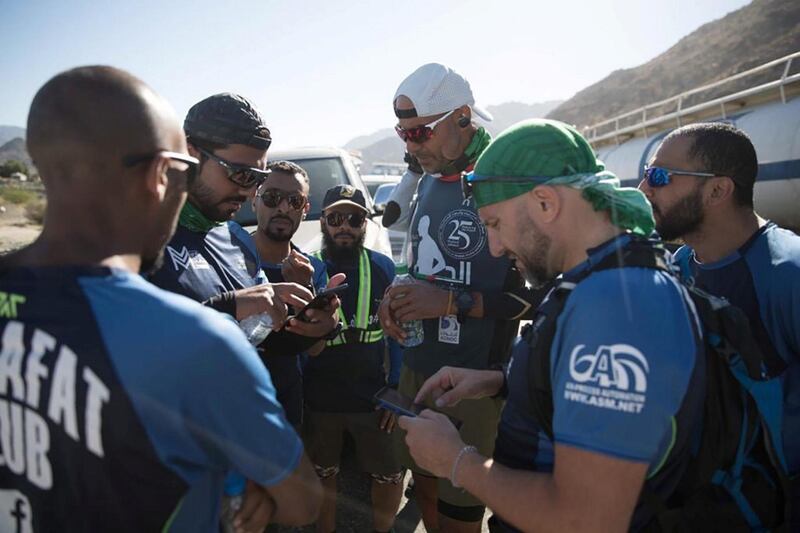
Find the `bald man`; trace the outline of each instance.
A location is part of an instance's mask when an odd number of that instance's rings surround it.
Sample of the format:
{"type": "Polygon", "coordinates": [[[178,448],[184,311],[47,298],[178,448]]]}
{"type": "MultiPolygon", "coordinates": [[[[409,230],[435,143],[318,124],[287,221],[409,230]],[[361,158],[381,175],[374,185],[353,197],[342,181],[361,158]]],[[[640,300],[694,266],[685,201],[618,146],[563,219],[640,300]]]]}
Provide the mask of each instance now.
{"type": "Polygon", "coordinates": [[[137,78],[111,67],[83,67],[59,74],[44,85],[33,99],[28,120],[28,148],[44,180],[48,201],[45,225],[40,237],[31,245],[0,260],[0,478],[0,531],[218,531],[220,498],[226,473],[234,469],[260,485],[264,498],[250,498],[259,505],[240,517],[243,532],[268,513],[283,523],[302,524],[316,519],[322,491],[298,438],[276,401],[269,375],[235,323],[189,299],[154,288],[137,274],[157,265],[173,230],[198,160],[186,154],[185,138],[169,105],[137,78]]]}

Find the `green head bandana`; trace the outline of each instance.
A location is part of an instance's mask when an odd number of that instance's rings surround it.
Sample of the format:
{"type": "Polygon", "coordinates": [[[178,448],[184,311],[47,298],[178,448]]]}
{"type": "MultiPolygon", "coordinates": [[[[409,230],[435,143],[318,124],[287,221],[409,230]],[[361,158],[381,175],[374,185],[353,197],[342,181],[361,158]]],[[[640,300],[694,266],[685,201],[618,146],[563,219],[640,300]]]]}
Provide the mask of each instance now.
{"type": "Polygon", "coordinates": [[[568,186],[582,191],[582,197],[598,211],[608,211],[613,224],[638,234],[649,236],[655,227],[651,206],[642,193],[634,188],[621,187],[618,178],[604,167],[603,163],[597,159],[589,143],[572,127],[560,122],[546,119],[534,119],[521,122],[501,133],[486,149],[478,159],[471,179],[476,206],[481,207],[521,195],[542,184],[568,186]]]}

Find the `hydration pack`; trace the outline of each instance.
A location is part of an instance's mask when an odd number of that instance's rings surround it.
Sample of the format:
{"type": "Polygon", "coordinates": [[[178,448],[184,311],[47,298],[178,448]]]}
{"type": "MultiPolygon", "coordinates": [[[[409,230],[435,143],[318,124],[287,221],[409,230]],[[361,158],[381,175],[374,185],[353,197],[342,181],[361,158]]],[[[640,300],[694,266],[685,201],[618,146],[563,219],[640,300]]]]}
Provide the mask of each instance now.
{"type": "MultiPolygon", "coordinates": [[[[726,301],[683,283],[688,304],[693,305],[702,325],[702,343],[705,349],[705,393],[700,431],[692,436],[691,456],[675,491],[666,498],[656,495],[645,482],[638,504],[650,518],[643,531],[788,531],[789,480],[782,442],[783,395],[779,375],[786,367],[778,355],[763,352],[752,335],[748,320],[742,311],[726,301]]],[[[610,254],[569,282],[556,282],[546,302],[530,327],[523,331],[523,337],[531,348],[527,369],[531,409],[542,431],[553,441],[553,397],[550,353],[556,330],[557,320],[575,286],[592,273],[603,270],[632,267],[662,270],[680,281],[679,274],[670,266],[666,250],[657,242],[635,238],[620,250],[610,254]]]]}

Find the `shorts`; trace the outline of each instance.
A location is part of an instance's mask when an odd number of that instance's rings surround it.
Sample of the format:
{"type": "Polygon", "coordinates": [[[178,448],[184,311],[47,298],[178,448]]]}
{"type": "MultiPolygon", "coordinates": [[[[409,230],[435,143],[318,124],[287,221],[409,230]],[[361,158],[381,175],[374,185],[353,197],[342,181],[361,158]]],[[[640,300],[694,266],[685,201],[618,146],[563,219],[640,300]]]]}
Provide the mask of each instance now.
{"type": "MultiPolygon", "coordinates": [[[[462,425],[459,432],[465,443],[476,446],[481,454],[490,458],[493,453],[499,419],[504,403],[501,398],[483,398],[476,400],[463,400],[454,407],[448,408],[436,408],[436,410],[462,421],[462,425]]],[[[463,489],[454,487],[447,479],[438,478],[438,499],[447,504],[458,507],[471,507],[484,505],[483,503],[463,489]]],[[[413,399],[428,376],[414,371],[404,365],[401,371],[398,392],[413,399]]],[[[405,443],[404,432],[398,429],[399,437],[396,441],[398,445],[398,454],[401,464],[416,473],[433,477],[430,473],[417,466],[411,457],[405,443]]],[[[433,403],[426,402],[430,408],[433,403]]]]}
{"type": "Polygon", "coordinates": [[[396,451],[393,437],[380,429],[379,424],[383,413],[378,411],[365,413],[331,413],[306,410],[304,420],[304,440],[311,462],[318,467],[327,468],[339,466],[345,432],[350,434],[355,444],[356,460],[361,470],[371,475],[389,475],[396,474],[402,470],[396,451]]]}

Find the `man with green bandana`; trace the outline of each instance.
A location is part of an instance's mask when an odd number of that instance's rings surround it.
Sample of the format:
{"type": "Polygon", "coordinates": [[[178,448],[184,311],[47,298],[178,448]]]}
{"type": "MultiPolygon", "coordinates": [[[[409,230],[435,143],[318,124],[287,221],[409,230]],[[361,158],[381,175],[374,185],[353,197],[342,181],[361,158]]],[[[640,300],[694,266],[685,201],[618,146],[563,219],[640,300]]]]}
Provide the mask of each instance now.
{"type": "Polygon", "coordinates": [[[635,248],[653,250],[655,245],[637,236],[649,236],[654,226],[650,205],[638,190],[619,187],[618,179],[597,160],[590,146],[572,126],[543,119],[522,122],[504,132],[486,149],[465,181],[465,195],[474,199],[487,232],[492,255],[512,257],[531,285],[539,286],[557,279],[556,286],[539,306],[530,330],[514,349],[508,372],[445,367],[424,383],[415,400],[442,407],[499,394],[503,388],[507,394],[492,458],[464,443],[446,416],[426,410],[418,418],[399,418],[412,454],[419,465],[469,491],[495,512],[490,523],[500,531],[620,531],[641,528],[649,519],[637,504],[643,486],[659,497],[670,495],[684,471],[702,403],[703,365],[694,365],[703,352],[695,334],[696,318],[689,310],[689,299],[671,274],[648,268],[622,266],[614,259],[635,248]],[[541,415],[548,400],[550,418],[541,415]]]}
{"type": "MultiPolygon", "coordinates": [[[[420,346],[406,347],[398,391],[409,397],[415,396],[423,381],[447,364],[487,370],[508,360],[512,339],[516,336],[519,319],[533,309],[531,292],[524,289],[521,277],[508,258],[491,257],[486,233],[472,201],[464,201],[460,184],[461,173],[470,170],[490,141],[489,132],[473,123],[473,114],[490,121],[491,116],[476,105],[469,83],[459,74],[444,65],[433,63],[421,66],[400,84],[392,103],[398,121],[396,131],[405,142],[408,153],[415,157],[424,172],[416,187],[416,200],[409,205],[407,192],[402,194],[405,214],[398,221],[400,229],[407,225],[410,248],[409,272],[418,280],[416,284],[392,287],[387,292],[381,310],[381,319],[384,331],[402,342],[404,335],[400,325],[404,321],[423,319],[424,339],[420,346]]],[[[414,474],[414,490],[427,530],[478,532],[485,508],[477,499],[450,484],[446,477],[438,480],[412,462],[405,447],[401,445],[401,455],[414,474]]],[[[491,454],[502,401],[498,399],[469,400],[447,413],[463,422],[460,433],[466,441],[477,446],[485,454],[491,454]]],[[[414,176],[405,176],[404,181],[415,180],[414,176]]]]}

